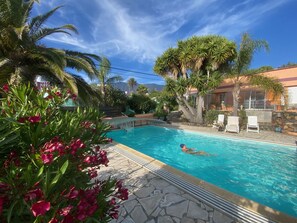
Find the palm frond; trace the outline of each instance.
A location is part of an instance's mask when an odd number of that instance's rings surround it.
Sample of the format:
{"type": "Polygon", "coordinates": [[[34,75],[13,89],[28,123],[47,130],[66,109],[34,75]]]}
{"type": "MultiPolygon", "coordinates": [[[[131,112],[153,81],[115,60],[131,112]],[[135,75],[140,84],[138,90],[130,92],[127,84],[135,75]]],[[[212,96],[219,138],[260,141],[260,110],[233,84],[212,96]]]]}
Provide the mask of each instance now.
{"type": "Polygon", "coordinates": [[[50,61],[51,63],[55,63],[60,67],[63,69],[66,65],[65,52],[62,50],[54,48],[48,48],[40,46],[39,46],[32,50],[32,51],[29,57],[35,57],[40,59],[44,61],[44,63],[46,63],[50,61]]]}
{"type": "Polygon", "coordinates": [[[66,55],[67,67],[74,69],[78,71],[80,71],[82,70],[87,74],[90,79],[94,79],[95,75],[95,70],[93,66],[87,61],[82,58],[66,55]]]}
{"type": "Polygon", "coordinates": [[[73,78],[75,79],[78,90],[78,96],[80,100],[83,104],[88,105],[98,106],[100,98],[100,94],[95,90],[97,89],[93,89],[91,85],[84,81],[84,79],[79,76],[72,74],[73,78]]]}
{"type": "Polygon", "coordinates": [[[269,47],[267,42],[263,40],[254,40],[246,33],[245,32],[242,36],[242,40],[240,45],[239,48],[237,58],[235,59],[234,72],[235,73],[239,75],[247,72],[250,65],[252,61],[254,53],[259,50],[265,48],[268,52],[269,48],[269,47]]]}
{"type": "Polygon", "coordinates": [[[258,86],[262,88],[267,91],[270,91],[276,96],[284,93],[284,88],[280,81],[279,80],[269,77],[263,75],[257,74],[258,75],[254,75],[250,76],[250,84],[253,85],[258,86]]]}
{"type": "Polygon", "coordinates": [[[45,22],[49,19],[48,18],[52,16],[58,9],[62,7],[63,6],[59,6],[42,15],[39,15],[31,19],[30,23],[29,24],[30,35],[34,35],[35,34],[37,30],[39,30],[44,23],[45,22]]]}
{"type": "Polygon", "coordinates": [[[109,78],[105,81],[107,82],[105,83],[110,84],[121,81],[124,79],[120,76],[114,76],[109,78]]]}
{"type": "Polygon", "coordinates": [[[64,76],[63,83],[64,83],[69,87],[74,94],[78,95],[78,89],[76,79],[71,75],[66,72],[63,72],[63,78],[64,76]]]}
{"type": "Polygon", "coordinates": [[[32,34],[31,38],[36,42],[52,34],[57,33],[63,33],[69,35],[71,35],[71,33],[65,30],[73,31],[75,30],[76,32],[76,28],[74,26],[70,25],[64,25],[64,26],[53,28],[45,28],[39,29],[39,30],[32,34]]]}
{"type": "Polygon", "coordinates": [[[97,55],[88,53],[84,53],[76,51],[66,50],[65,49],[65,53],[70,56],[74,56],[77,57],[82,58],[87,61],[94,67],[96,67],[96,65],[95,61],[100,62],[101,62],[101,57],[97,55]]]}

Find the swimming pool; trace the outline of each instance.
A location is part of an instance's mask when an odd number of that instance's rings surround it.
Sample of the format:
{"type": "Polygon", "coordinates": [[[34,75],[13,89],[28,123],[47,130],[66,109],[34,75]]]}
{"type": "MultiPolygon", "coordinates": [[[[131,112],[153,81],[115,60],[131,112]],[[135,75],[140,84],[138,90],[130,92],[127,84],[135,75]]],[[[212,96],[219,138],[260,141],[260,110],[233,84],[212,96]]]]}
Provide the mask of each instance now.
{"type": "Polygon", "coordinates": [[[229,191],[257,202],[288,214],[297,218],[297,155],[295,147],[284,146],[273,144],[226,138],[188,131],[152,126],[145,126],[132,129],[127,132],[120,130],[109,132],[108,136],[113,138],[116,141],[161,161],[184,172],[229,191]],[[179,146],[182,142],[190,147],[205,151],[216,156],[195,156],[183,153],[179,146]]]}

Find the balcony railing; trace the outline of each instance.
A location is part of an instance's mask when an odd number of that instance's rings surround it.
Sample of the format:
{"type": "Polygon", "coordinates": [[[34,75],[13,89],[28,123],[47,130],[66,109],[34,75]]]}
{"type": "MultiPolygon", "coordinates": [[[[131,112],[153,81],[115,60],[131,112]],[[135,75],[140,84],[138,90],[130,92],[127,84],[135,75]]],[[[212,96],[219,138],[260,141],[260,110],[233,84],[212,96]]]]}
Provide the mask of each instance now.
{"type": "Polygon", "coordinates": [[[262,100],[245,100],[243,104],[243,107],[246,109],[270,109],[275,110],[276,106],[275,104],[272,105],[270,101],[264,99],[262,100]]]}

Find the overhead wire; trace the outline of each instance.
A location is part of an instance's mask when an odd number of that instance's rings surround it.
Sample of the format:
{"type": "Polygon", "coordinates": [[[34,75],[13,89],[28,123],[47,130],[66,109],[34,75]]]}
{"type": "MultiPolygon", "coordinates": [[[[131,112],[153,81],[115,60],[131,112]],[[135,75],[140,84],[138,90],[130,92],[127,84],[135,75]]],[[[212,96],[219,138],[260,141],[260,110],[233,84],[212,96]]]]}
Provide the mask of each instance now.
{"type": "Polygon", "coordinates": [[[123,68],[116,67],[112,66],[106,66],[99,64],[99,66],[103,67],[107,67],[108,69],[108,67],[112,69],[118,70],[125,71],[133,73],[137,73],[147,75],[156,77],[160,77],[159,75],[145,72],[132,70],[127,69],[123,68]]]}
{"type": "MultiPolygon", "coordinates": [[[[155,78],[151,77],[143,77],[137,76],[137,78],[151,80],[157,80],[155,78]]],[[[128,76],[126,75],[120,74],[111,72],[111,74],[118,76],[128,76]]],[[[155,77],[158,78],[162,79],[162,77],[158,76],[155,77]]]]}

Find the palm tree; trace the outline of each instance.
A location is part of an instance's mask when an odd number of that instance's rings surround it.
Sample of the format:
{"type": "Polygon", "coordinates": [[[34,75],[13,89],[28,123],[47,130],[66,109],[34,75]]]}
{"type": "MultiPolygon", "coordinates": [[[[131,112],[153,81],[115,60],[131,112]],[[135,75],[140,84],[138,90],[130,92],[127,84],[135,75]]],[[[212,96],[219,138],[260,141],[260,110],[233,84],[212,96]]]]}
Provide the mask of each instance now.
{"type": "Polygon", "coordinates": [[[138,84],[136,80],[134,78],[130,78],[128,81],[128,84],[130,91],[133,91],[134,87],[138,84]]]}
{"type": "MultiPolygon", "coordinates": [[[[64,69],[69,68],[79,71],[84,71],[90,78],[94,78],[96,68],[95,61],[99,61],[100,57],[93,54],[84,53],[47,47],[40,42],[46,37],[55,33],[71,34],[71,32],[77,33],[76,29],[73,25],[67,24],[59,27],[49,28],[43,24],[60,8],[57,7],[44,14],[31,18],[30,16],[33,6],[36,1],[32,0],[25,1],[21,0],[10,1],[4,0],[0,0],[0,86],[7,82],[16,83],[23,81],[27,81],[34,82],[37,75],[43,76],[49,79],[53,82],[62,83],[71,88],[74,93],[81,95],[82,88],[78,90],[79,85],[85,84],[64,69]]],[[[85,87],[83,90],[86,95],[92,94],[91,88],[85,87]]]]}
{"type": "Polygon", "coordinates": [[[178,47],[174,49],[172,48],[165,51],[163,55],[157,58],[154,68],[154,71],[158,74],[164,77],[174,77],[166,80],[166,90],[172,93],[174,93],[180,107],[186,117],[192,122],[199,123],[199,124],[203,123],[203,118],[202,113],[204,105],[204,96],[220,84],[223,75],[228,64],[232,61],[235,56],[236,51],[236,47],[234,43],[221,36],[216,36],[210,35],[199,37],[195,36],[183,41],[178,41],[178,47]],[[190,104],[186,96],[189,96],[189,90],[193,87],[197,89],[196,98],[196,107],[190,104]]]}
{"type": "Polygon", "coordinates": [[[103,57],[101,61],[100,68],[97,72],[97,78],[99,79],[100,85],[100,89],[103,96],[103,100],[105,105],[106,103],[105,94],[106,90],[105,89],[106,85],[109,85],[115,82],[123,80],[121,76],[115,76],[109,77],[111,65],[109,60],[105,57],[103,57]]]}
{"type": "Polygon", "coordinates": [[[239,96],[242,84],[244,80],[249,82],[250,85],[260,86],[265,90],[272,91],[273,94],[276,95],[283,93],[284,89],[281,83],[274,79],[258,74],[252,73],[249,71],[249,67],[252,61],[254,53],[258,50],[263,49],[270,50],[267,42],[263,40],[254,40],[246,33],[242,34],[242,39],[234,63],[231,68],[231,73],[227,76],[233,80],[234,86],[232,94],[233,94],[233,115],[237,115],[237,112],[239,104],[239,96]]]}

